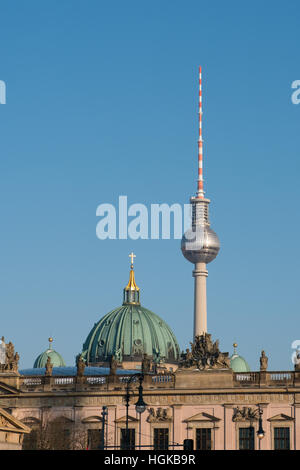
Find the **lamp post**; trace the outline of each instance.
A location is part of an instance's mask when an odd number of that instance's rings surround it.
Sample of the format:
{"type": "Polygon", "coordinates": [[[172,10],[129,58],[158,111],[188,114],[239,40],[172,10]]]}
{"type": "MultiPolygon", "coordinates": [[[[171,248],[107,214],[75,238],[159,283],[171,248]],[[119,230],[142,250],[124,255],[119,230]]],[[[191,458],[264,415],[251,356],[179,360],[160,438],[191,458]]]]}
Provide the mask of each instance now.
{"type": "Polygon", "coordinates": [[[145,410],[147,406],[143,399],[143,388],[142,383],[144,379],[144,375],[142,374],[133,374],[128,380],[126,384],[125,407],[126,405],[126,427],[125,446],[125,450],[129,450],[129,412],[130,390],[130,384],[134,381],[132,380],[136,379],[138,376],[140,384],[138,390],[138,400],[135,405],[136,409],[136,412],[141,415],[145,410]]]}
{"type": "Polygon", "coordinates": [[[265,432],[263,429],[262,422],[262,417],[263,411],[258,404],[259,418],[259,427],[257,433],[257,434],[259,441],[259,451],[261,448],[261,440],[264,438],[265,432]]]}
{"type": "Polygon", "coordinates": [[[104,405],[102,408],[102,414],[101,412],[102,418],[102,426],[101,435],[100,450],[104,450],[105,444],[105,419],[108,414],[106,405],[105,407],[104,405]]]}

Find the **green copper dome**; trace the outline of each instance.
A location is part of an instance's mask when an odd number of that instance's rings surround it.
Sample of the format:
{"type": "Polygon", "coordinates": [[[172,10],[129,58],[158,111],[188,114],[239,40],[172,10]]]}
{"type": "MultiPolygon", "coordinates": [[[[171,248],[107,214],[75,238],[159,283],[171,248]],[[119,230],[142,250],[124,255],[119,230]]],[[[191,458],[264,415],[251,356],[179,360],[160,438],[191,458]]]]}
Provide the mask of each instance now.
{"type": "Polygon", "coordinates": [[[167,324],[157,315],[140,305],[140,291],[135,282],[133,267],[131,264],[130,278],[128,284],[124,290],[124,294],[123,305],[113,310],[107,314],[96,323],[90,332],[83,346],[82,355],[88,365],[97,364],[104,362],[108,362],[113,355],[120,362],[125,361],[141,361],[144,354],[151,356],[153,361],[158,362],[162,361],[174,363],[178,361],[180,350],[176,338],[167,324]]]}
{"type": "Polygon", "coordinates": [[[51,363],[52,363],[54,367],[65,367],[66,365],[62,357],[59,353],[52,349],[52,344],[53,339],[49,337],[49,348],[38,356],[35,361],[33,367],[34,368],[42,368],[46,367],[46,365],[48,357],[50,357],[51,363]]]}
{"type": "Polygon", "coordinates": [[[234,352],[233,354],[230,358],[230,365],[231,369],[235,372],[250,372],[250,368],[248,364],[245,359],[236,353],[236,348],[237,346],[235,342],[234,347],[234,352]]]}

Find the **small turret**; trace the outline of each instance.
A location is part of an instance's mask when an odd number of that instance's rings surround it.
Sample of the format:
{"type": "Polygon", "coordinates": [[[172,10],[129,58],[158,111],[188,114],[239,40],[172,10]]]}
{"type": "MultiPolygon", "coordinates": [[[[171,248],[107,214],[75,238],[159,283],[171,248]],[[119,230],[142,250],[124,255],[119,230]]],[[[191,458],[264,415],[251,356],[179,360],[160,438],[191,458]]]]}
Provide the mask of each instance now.
{"type": "Polygon", "coordinates": [[[238,343],[233,343],[234,351],[231,357],[230,358],[230,365],[231,369],[235,372],[250,372],[250,368],[248,364],[245,359],[238,354],[236,350],[238,345],[236,344],[238,343]]]}
{"type": "Polygon", "coordinates": [[[66,365],[62,357],[59,353],[52,349],[52,345],[53,339],[51,336],[49,339],[48,337],[49,345],[48,349],[39,355],[36,359],[34,363],[33,368],[42,368],[46,367],[48,358],[49,356],[50,360],[50,361],[54,368],[55,367],[65,367],[66,365]]]}

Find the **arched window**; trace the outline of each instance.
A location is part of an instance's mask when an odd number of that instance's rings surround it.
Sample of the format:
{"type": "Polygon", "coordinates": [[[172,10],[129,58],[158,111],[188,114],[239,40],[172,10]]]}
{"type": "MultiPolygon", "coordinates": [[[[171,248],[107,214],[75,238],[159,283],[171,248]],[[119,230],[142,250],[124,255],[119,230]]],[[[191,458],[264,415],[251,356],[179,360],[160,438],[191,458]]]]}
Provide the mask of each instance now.
{"type": "Polygon", "coordinates": [[[30,428],[31,428],[31,432],[29,434],[25,434],[24,436],[22,448],[24,450],[37,450],[39,447],[38,439],[40,426],[40,420],[34,417],[28,417],[22,420],[22,422],[30,428]]]}

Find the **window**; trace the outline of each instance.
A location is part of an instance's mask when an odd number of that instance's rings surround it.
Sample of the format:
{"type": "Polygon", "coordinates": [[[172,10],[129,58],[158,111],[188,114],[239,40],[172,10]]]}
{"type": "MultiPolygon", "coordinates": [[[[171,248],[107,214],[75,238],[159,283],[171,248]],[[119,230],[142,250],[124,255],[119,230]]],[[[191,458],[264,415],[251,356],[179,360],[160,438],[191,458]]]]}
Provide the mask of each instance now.
{"type": "Polygon", "coordinates": [[[254,450],[254,429],[251,425],[251,427],[245,428],[239,428],[239,449],[242,450],[254,450]]]}
{"type": "Polygon", "coordinates": [[[154,450],[168,450],[169,444],[169,429],[167,428],[155,428],[154,431],[154,450]]]}
{"type": "Polygon", "coordinates": [[[37,450],[38,446],[38,430],[33,428],[29,434],[24,434],[23,444],[22,446],[22,450],[37,450]]]}
{"type": "Polygon", "coordinates": [[[24,434],[22,449],[25,450],[36,450],[38,449],[38,445],[39,437],[41,433],[40,425],[39,421],[35,418],[28,417],[21,421],[30,428],[31,428],[31,432],[28,434],[24,434]]]}
{"type": "Polygon", "coordinates": [[[88,429],[88,449],[91,450],[99,450],[101,444],[102,430],[96,429],[88,429]]]}
{"type": "Polygon", "coordinates": [[[128,445],[127,447],[126,434],[126,429],[121,429],[121,439],[120,446],[121,450],[134,450],[135,448],[135,429],[128,429],[128,445]]]}
{"type": "Polygon", "coordinates": [[[51,430],[51,437],[50,437],[53,448],[53,450],[70,450],[71,448],[71,430],[67,428],[62,428],[60,431],[57,423],[55,423],[55,427],[51,430]]]}
{"type": "Polygon", "coordinates": [[[200,428],[196,429],[196,450],[211,450],[211,429],[209,428],[200,428]]]}
{"type": "Polygon", "coordinates": [[[290,429],[287,427],[275,427],[274,430],[274,449],[277,450],[290,450],[290,429]]]}

